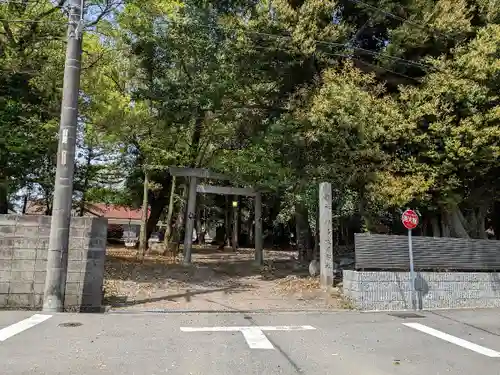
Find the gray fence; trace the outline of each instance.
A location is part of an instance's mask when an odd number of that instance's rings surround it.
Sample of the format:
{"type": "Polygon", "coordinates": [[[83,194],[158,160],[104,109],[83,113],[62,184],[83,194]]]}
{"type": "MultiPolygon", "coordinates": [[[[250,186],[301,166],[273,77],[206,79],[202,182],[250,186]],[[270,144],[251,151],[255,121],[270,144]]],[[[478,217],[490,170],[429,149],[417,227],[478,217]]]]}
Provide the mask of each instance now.
{"type": "MultiPolygon", "coordinates": [[[[455,238],[440,238],[417,236],[413,236],[413,247],[415,270],[453,270],[476,271],[500,271],[500,241],[492,240],[479,240],[455,238]]],[[[409,270],[408,241],[407,236],[368,234],[355,234],[355,252],[356,270],[409,270]]]]}

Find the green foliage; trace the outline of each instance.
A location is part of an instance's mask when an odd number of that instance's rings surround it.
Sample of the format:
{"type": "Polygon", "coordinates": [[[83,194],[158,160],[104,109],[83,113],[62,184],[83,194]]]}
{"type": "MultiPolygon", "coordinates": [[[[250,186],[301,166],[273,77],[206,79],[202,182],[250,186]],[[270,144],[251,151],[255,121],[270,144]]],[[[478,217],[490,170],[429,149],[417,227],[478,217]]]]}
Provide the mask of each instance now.
{"type": "MultiPolygon", "coordinates": [[[[480,236],[479,218],[493,206],[499,187],[499,172],[500,6],[497,0],[418,0],[369,2],[310,0],[186,1],[132,0],[117,6],[104,6],[104,13],[85,35],[82,83],[81,118],[87,129],[82,135],[75,188],[79,202],[105,201],[141,206],[144,169],[151,173],[150,193],[154,204],[164,205],[169,192],[169,177],[165,169],[171,165],[211,168],[231,175],[234,185],[254,186],[270,191],[267,202],[270,210],[279,205],[281,211],[272,217],[282,221],[308,213],[309,224],[314,231],[319,181],[331,181],[334,186],[334,210],[337,223],[359,216],[367,231],[391,220],[397,210],[411,206],[440,221],[445,234],[451,226],[450,234],[480,236]]],[[[41,19],[47,22],[1,23],[0,30],[0,155],[0,177],[4,193],[8,184],[10,194],[29,183],[42,187],[50,196],[64,55],[64,15],[48,1],[38,1],[36,5],[0,4],[0,18],[41,19]]]]}

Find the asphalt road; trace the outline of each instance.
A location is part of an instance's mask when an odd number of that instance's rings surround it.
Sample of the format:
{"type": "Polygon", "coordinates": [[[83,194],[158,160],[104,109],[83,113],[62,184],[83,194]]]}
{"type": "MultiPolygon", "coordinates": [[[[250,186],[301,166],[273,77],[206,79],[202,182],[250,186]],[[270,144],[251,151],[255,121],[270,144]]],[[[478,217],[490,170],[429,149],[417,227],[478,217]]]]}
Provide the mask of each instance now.
{"type": "Polygon", "coordinates": [[[429,313],[422,313],[423,317],[402,318],[383,313],[338,312],[322,313],[195,313],[191,314],[169,313],[111,313],[99,315],[56,314],[48,318],[29,312],[0,312],[0,374],[19,375],[35,374],[94,375],[118,374],[155,375],[161,374],[194,375],[306,374],[369,375],[500,374],[500,310],[466,310],[429,313]]]}

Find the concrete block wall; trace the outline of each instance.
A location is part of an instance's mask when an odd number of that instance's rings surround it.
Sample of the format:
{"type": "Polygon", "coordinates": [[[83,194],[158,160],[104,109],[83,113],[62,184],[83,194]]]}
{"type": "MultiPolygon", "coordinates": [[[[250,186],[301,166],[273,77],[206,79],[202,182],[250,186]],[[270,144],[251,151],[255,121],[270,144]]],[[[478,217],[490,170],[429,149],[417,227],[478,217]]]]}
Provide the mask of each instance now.
{"type": "MultiPolygon", "coordinates": [[[[417,272],[415,284],[416,288],[416,305],[418,309],[463,308],[479,308],[500,307],[500,272],[417,272]]],[[[372,272],[362,271],[344,270],[343,275],[343,290],[344,294],[356,308],[363,310],[401,310],[412,309],[409,272],[376,271],[372,272]]]]}
{"type": "MultiPolygon", "coordinates": [[[[40,309],[43,304],[43,296],[46,273],[47,257],[51,220],[51,216],[31,215],[0,215],[0,308],[23,309],[40,309]]],[[[107,220],[101,218],[79,217],[73,217],[71,222],[65,302],[65,309],[69,311],[92,311],[101,309],[107,229],[107,220]]]]}

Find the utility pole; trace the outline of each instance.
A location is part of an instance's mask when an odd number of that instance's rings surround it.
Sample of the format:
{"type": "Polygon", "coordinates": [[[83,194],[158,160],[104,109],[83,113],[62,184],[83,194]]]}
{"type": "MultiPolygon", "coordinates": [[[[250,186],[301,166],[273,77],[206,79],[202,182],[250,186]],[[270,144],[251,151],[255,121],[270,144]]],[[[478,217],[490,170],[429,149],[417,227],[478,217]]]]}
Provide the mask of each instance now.
{"type": "Polygon", "coordinates": [[[84,0],[70,0],[70,10],[68,26],[67,45],[62,100],[56,175],[55,182],[50,235],[47,260],[47,269],[44,293],[43,311],[52,312],[63,312],[67,271],[69,236],[72,202],[77,123],[78,117],[78,100],[80,83],[84,0]]]}

